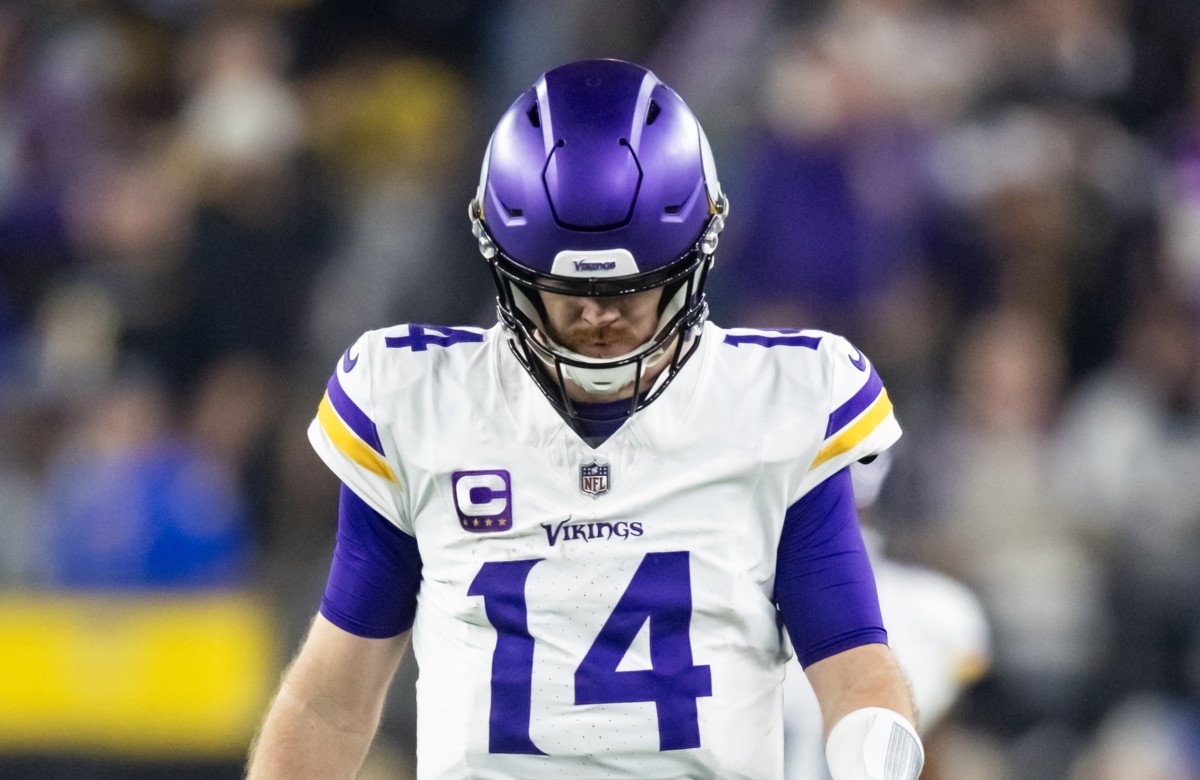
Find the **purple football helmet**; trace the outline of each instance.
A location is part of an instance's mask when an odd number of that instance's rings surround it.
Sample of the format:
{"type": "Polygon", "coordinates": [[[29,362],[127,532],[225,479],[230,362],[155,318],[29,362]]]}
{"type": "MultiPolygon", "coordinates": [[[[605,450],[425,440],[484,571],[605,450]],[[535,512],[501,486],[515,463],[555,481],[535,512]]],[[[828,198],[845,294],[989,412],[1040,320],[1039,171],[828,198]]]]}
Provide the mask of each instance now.
{"type": "Polygon", "coordinates": [[[703,288],[729,205],[719,186],[710,147],[698,121],[679,96],[645,68],[613,59],[570,63],[545,73],[503,115],[487,147],[476,197],[470,204],[470,217],[482,254],[490,262],[498,292],[498,311],[514,352],[553,404],[569,421],[580,416],[564,389],[567,380],[596,395],[610,395],[632,385],[631,413],[653,401],[696,348],[707,311],[703,288]],[[615,359],[590,358],[567,349],[548,337],[539,290],[578,296],[616,296],[663,287],[657,332],[647,343],[615,359]],[[670,361],[652,387],[642,387],[645,372],[662,361],[670,361]]]}

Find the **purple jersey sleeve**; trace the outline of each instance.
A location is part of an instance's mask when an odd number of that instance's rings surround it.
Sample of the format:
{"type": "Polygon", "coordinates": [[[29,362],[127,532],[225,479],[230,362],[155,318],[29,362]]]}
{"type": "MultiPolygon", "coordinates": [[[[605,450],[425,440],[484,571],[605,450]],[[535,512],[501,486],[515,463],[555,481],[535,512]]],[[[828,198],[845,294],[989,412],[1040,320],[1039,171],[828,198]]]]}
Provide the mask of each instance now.
{"type": "Polygon", "coordinates": [[[343,484],[340,492],[337,543],[321,607],[321,614],[335,625],[355,635],[372,638],[383,638],[397,635],[411,628],[414,621],[417,594],[420,585],[422,564],[416,540],[396,527],[343,484]]]}
{"type": "Polygon", "coordinates": [[[778,550],[775,585],[775,600],[801,665],[806,666],[844,650],[870,643],[887,643],[887,635],[882,621],[874,578],[858,522],[849,470],[842,469],[807,493],[787,510],[778,550]]]}

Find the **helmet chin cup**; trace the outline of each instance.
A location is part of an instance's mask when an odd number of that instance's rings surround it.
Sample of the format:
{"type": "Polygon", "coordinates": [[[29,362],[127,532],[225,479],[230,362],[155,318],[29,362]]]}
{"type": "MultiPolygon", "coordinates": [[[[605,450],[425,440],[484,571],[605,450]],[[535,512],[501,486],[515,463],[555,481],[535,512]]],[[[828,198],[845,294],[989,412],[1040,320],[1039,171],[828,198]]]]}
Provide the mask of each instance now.
{"type": "Polygon", "coordinates": [[[640,362],[612,367],[591,368],[574,365],[562,365],[562,372],[565,379],[590,395],[609,396],[617,394],[627,387],[631,386],[638,377],[640,362]]]}

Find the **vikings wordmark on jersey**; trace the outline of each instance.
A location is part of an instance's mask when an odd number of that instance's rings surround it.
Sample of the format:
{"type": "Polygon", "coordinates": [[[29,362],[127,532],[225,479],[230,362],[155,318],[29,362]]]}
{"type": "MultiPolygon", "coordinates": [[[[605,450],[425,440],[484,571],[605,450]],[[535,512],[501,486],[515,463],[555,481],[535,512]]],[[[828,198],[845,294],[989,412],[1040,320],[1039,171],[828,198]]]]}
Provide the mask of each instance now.
{"type": "Polygon", "coordinates": [[[841,337],[816,331],[726,330],[707,323],[697,352],[680,370],[668,392],[633,416],[599,447],[591,448],[560,418],[509,351],[501,329],[399,326],[365,334],[339,364],[309,432],[313,446],[338,477],[384,517],[417,540],[423,565],[413,643],[422,676],[418,684],[420,778],[685,778],[779,778],[783,773],[780,684],[786,649],[773,600],[775,555],[787,509],[835,472],[892,444],[900,433],[882,383],[871,364],[841,337]]]}

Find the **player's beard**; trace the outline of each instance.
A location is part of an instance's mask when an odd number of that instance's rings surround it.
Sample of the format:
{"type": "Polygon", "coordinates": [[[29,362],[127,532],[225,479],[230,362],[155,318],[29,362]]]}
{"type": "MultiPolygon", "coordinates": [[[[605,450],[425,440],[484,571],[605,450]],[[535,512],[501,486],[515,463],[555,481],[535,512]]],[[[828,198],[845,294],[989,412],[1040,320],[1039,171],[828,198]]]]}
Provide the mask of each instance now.
{"type": "Polygon", "coordinates": [[[565,334],[553,334],[552,339],[562,347],[572,352],[592,358],[605,359],[613,359],[629,354],[647,342],[650,337],[639,339],[632,326],[606,326],[597,328],[582,324],[570,326],[565,334]]]}

